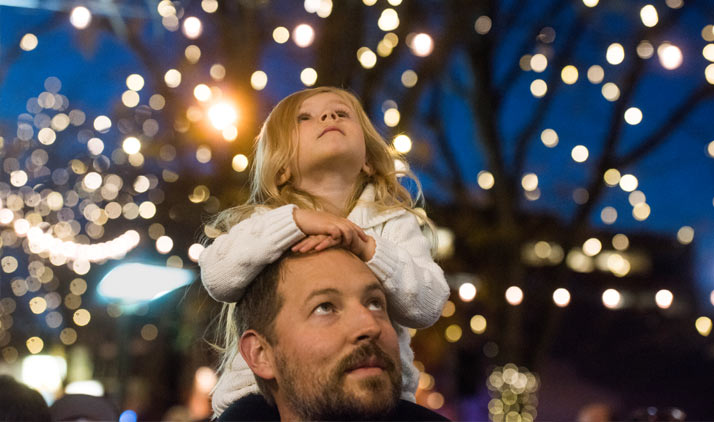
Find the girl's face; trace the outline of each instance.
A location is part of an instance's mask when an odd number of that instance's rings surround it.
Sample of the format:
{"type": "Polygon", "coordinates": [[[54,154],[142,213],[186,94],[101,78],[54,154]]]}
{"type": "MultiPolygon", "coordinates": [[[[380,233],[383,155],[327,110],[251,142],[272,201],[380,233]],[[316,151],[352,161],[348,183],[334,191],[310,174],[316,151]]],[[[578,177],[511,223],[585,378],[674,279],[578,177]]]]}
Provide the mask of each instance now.
{"type": "Polygon", "coordinates": [[[366,162],[366,151],[364,135],[357,113],[347,101],[337,94],[333,93],[321,93],[310,97],[303,101],[298,110],[297,119],[298,136],[297,153],[297,177],[302,178],[320,176],[320,172],[341,172],[347,177],[356,177],[366,162]]]}

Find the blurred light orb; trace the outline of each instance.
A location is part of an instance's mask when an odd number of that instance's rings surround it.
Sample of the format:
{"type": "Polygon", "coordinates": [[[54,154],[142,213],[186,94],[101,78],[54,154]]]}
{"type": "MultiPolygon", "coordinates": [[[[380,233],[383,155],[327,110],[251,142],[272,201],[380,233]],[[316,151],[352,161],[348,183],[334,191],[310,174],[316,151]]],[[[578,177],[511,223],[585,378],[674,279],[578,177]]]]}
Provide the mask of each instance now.
{"type": "Polygon", "coordinates": [[[210,14],[211,13],[215,13],[217,10],[219,5],[217,0],[202,0],[201,5],[203,11],[210,14]]]}
{"type": "Polygon", "coordinates": [[[141,142],[135,137],[132,136],[125,138],[122,144],[122,148],[124,152],[130,155],[138,153],[141,149],[141,142]]]}
{"type": "Polygon", "coordinates": [[[293,39],[295,43],[298,47],[305,48],[309,46],[313,43],[315,36],[314,30],[310,25],[306,24],[299,24],[293,31],[293,39]]]}
{"type": "Polygon", "coordinates": [[[646,203],[639,203],[633,207],[632,213],[634,218],[639,221],[643,221],[647,219],[651,212],[651,207],[646,203]]]}
{"type": "Polygon", "coordinates": [[[194,87],[193,94],[196,99],[201,102],[206,102],[210,100],[212,96],[212,92],[210,87],[205,84],[199,84],[194,87]]]}
{"type": "Polygon", "coordinates": [[[445,331],[445,337],[448,342],[452,343],[456,342],[460,340],[462,336],[462,330],[460,326],[456,324],[452,324],[447,327],[445,331]]]}
{"type": "Polygon", "coordinates": [[[472,331],[476,334],[483,334],[487,327],[487,321],[485,317],[481,315],[474,315],[470,321],[470,327],[472,331]]]}
{"type": "Polygon", "coordinates": [[[372,5],[376,4],[377,0],[362,0],[364,5],[368,6],[374,6],[372,5]]]}
{"type": "Polygon", "coordinates": [[[166,84],[169,88],[174,88],[178,87],[181,83],[182,77],[181,73],[175,69],[169,69],[164,76],[164,80],[166,84]]]}
{"type": "Polygon", "coordinates": [[[131,90],[127,90],[122,94],[121,98],[122,102],[127,108],[131,108],[135,107],[139,104],[140,100],[139,94],[135,91],[131,90]]]}
{"type": "Polygon", "coordinates": [[[704,27],[701,32],[701,35],[702,39],[708,42],[714,42],[714,25],[710,24],[705,26],[704,27]]]}
{"type": "Polygon", "coordinates": [[[662,309],[668,309],[673,302],[673,296],[672,292],[666,289],[663,289],[658,291],[655,295],[655,301],[658,307],[662,309]]]}
{"type": "Polygon", "coordinates": [[[534,55],[530,58],[530,67],[534,72],[539,73],[543,72],[547,68],[548,62],[547,57],[543,54],[539,53],[534,55]]]}
{"type": "Polygon", "coordinates": [[[97,189],[101,186],[102,182],[102,177],[99,173],[95,172],[88,172],[83,179],[82,185],[89,191],[93,191],[97,189]]]}
{"type": "Polygon", "coordinates": [[[711,333],[712,327],[712,323],[711,319],[705,316],[700,316],[695,322],[695,327],[699,334],[706,337],[711,333]]]}
{"type": "Polygon", "coordinates": [[[34,336],[29,338],[26,342],[26,346],[28,350],[31,354],[37,354],[41,352],[44,347],[44,343],[42,339],[40,337],[34,336]]]}
{"type": "Polygon", "coordinates": [[[643,116],[642,112],[639,108],[635,107],[631,107],[626,110],[624,114],[624,118],[627,123],[631,125],[636,125],[641,123],[643,116]]]}
{"type": "Polygon", "coordinates": [[[630,205],[634,206],[640,203],[646,202],[646,197],[644,193],[638,190],[635,190],[628,195],[628,200],[630,204],[630,205]]]}
{"type": "Polygon", "coordinates": [[[28,176],[26,172],[22,170],[16,170],[11,172],[10,177],[10,181],[13,186],[18,187],[24,186],[27,182],[28,180],[28,176]]]}
{"type": "Polygon", "coordinates": [[[412,51],[414,55],[421,57],[425,57],[429,55],[433,51],[434,45],[433,40],[431,36],[425,33],[418,33],[413,37],[412,42],[410,46],[412,51]]]}
{"type": "Polygon", "coordinates": [[[309,67],[302,70],[300,74],[300,79],[302,83],[306,86],[314,86],[317,81],[318,76],[316,70],[309,67]]]}
{"type": "Polygon", "coordinates": [[[609,309],[616,309],[621,306],[622,298],[620,292],[614,289],[608,289],[603,292],[602,297],[602,301],[605,307],[609,309]]]}
{"type": "Polygon", "coordinates": [[[92,17],[91,12],[86,7],[82,6],[78,6],[73,8],[70,14],[70,23],[76,28],[81,30],[86,28],[90,24],[92,17]]]}
{"type": "Polygon", "coordinates": [[[400,134],[394,138],[393,143],[395,150],[402,154],[406,154],[411,150],[412,146],[412,141],[408,136],[404,134],[400,134]]]}
{"type": "Polygon", "coordinates": [[[516,286],[512,286],[507,289],[505,293],[505,297],[507,301],[510,305],[516,306],[521,304],[524,296],[522,289],[516,286]]]}
{"type": "Polygon", "coordinates": [[[455,305],[452,301],[448,300],[447,300],[443,307],[441,315],[446,318],[453,316],[456,310],[455,305]]]}
{"type": "Polygon", "coordinates": [[[166,254],[170,252],[173,248],[174,244],[173,240],[168,236],[164,235],[164,236],[159,237],[156,241],[155,245],[158,252],[162,254],[166,254]]]}
{"type": "Polygon", "coordinates": [[[189,259],[194,262],[198,262],[198,260],[201,254],[205,248],[204,246],[198,243],[194,243],[189,247],[188,252],[189,259]]]}
{"type": "Polygon", "coordinates": [[[76,325],[81,326],[85,326],[89,323],[91,319],[91,315],[90,312],[85,309],[77,309],[73,315],[73,321],[76,325]]]}
{"type": "Polygon", "coordinates": [[[685,245],[690,244],[694,239],[695,230],[690,226],[683,226],[678,230],[677,235],[677,239],[680,244],[685,245]]]}
{"type": "Polygon", "coordinates": [[[208,367],[204,366],[198,368],[195,373],[195,381],[196,389],[200,392],[204,394],[209,394],[216,384],[217,380],[217,376],[214,370],[208,367]]]}
{"type": "Polygon", "coordinates": [[[460,285],[459,290],[459,296],[463,302],[470,302],[476,297],[477,291],[475,285],[469,282],[467,282],[460,285]]]}
{"type": "Polygon", "coordinates": [[[571,156],[574,161],[580,163],[586,162],[589,156],[589,152],[587,148],[583,145],[576,145],[571,151],[571,156]]]}
{"type": "Polygon", "coordinates": [[[25,51],[31,51],[35,49],[37,47],[38,43],[38,39],[35,35],[31,33],[27,33],[21,38],[20,43],[20,48],[25,51]]]}
{"type": "Polygon", "coordinates": [[[527,173],[522,177],[521,184],[524,190],[527,191],[534,191],[538,186],[538,178],[536,174],[532,173],[527,173]]]}
{"type": "Polygon", "coordinates": [[[283,26],[279,26],[274,29],[272,35],[274,41],[279,44],[283,44],[287,42],[289,40],[290,34],[289,30],[283,26]]]}
{"type": "Polygon", "coordinates": [[[306,12],[311,13],[316,13],[320,5],[321,1],[322,0],[304,0],[304,8],[306,12]]]}
{"type": "Polygon", "coordinates": [[[653,27],[657,25],[658,21],[658,13],[655,7],[651,4],[647,4],[641,8],[640,12],[640,16],[643,24],[647,27],[653,27]]]}
{"type": "Polygon", "coordinates": [[[199,145],[197,149],[195,154],[197,161],[204,164],[210,161],[212,157],[212,153],[210,148],[206,145],[199,145]]]}
{"type": "Polygon", "coordinates": [[[683,0],[665,0],[665,4],[669,7],[673,9],[678,9],[682,7],[684,3],[683,4],[683,0]]]}
{"type": "Polygon", "coordinates": [[[41,128],[38,134],[38,141],[44,145],[50,145],[54,143],[56,139],[56,132],[50,128],[41,128]]]}
{"type": "Polygon", "coordinates": [[[237,113],[235,108],[230,104],[226,102],[221,102],[210,107],[208,111],[208,116],[211,123],[216,130],[221,130],[235,123],[237,119],[237,113]]]}
{"type": "Polygon", "coordinates": [[[149,219],[153,218],[156,214],[157,209],[155,204],[150,201],[143,201],[139,206],[139,215],[144,219],[149,219]]]}
{"type": "Polygon", "coordinates": [[[144,79],[141,75],[137,74],[130,74],[126,79],[126,84],[127,88],[133,91],[140,91],[144,87],[145,83],[144,79]]]}
{"type": "Polygon", "coordinates": [[[714,141],[712,141],[708,144],[707,148],[707,152],[710,157],[714,158],[714,141]]]}
{"type": "Polygon", "coordinates": [[[432,409],[437,410],[443,407],[445,401],[444,397],[441,393],[437,392],[430,392],[426,399],[426,405],[432,409]]]}
{"type": "Polygon", "coordinates": [[[683,57],[682,52],[680,48],[668,42],[663,42],[657,49],[658,58],[661,64],[665,69],[669,70],[673,70],[677,68],[681,65],[683,61],[683,57]]]}
{"type": "Polygon", "coordinates": [[[210,69],[209,72],[212,78],[217,81],[223,80],[225,76],[226,72],[226,70],[224,66],[220,64],[213,64],[210,69]]]}
{"type": "Polygon", "coordinates": [[[489,190],[493,187],[495,183],[495,179],[492,173],[486,170],[483,170],[478,173],[477,178],[477,182],[480,187],[485,190],[489,190]]]}
{"type": "Polygon", "coordinates": [[[402,2],[404,0],[387,0],[388,4],[390,4],[392,6],[399,6],[402,2]]]}
{"type": "Polygon", "coordinates": [[[702,49],[702,54],[705,59],[709,61],[714,62],[714,44],[708,44],[702,49]]]}
{"type": "Polygon", "coordinates": [[[568,290],[564,288],[557,288],[553,293],[552,297],[555,304],[559,307],[566,307],[570,302],[571,296],[568,290]]]}
{"type": "Polygon", "coordinates": [[[596,238],[590,238],[585,241],[582,248],[584,254],[591,257],[596,255],[601,252],[602,248],[602,243],[596,238]]]}
{"type": "Polygon", "coordinates": [[[400,25],[399,17],[396,11],[390,8],[385,8],[381,13],[377,23],[380,30],[386,32],[395,30],[400,25]]]}
{"type": "Polygon", "coordinates": [[[410,88],[415,86],[418,80],[418,75],[412,70],[407,70],[402,73],[401,80],[402,83],[405,87],[410,88]]]}
{"type": "Polygon", "coordinates": [[[606,170],[603,177],[607,185],[612,187],[613,186],[617,186],[620,181],[621,175],[620,173],[617,169],[611,168],[607,170],[606,170]]]}
{"type": "Polygon", "coordinates": [[[612,244],[615,249],[619,251],[621,251],[626,250],[629,246],[629,238],[624,234],[616,234],[612,239],[612,244]]]}
{"type": "Polygon", "coordinates": [[[474,26],[476,32],[481,35],[486,35],[491,30],[492,26],[492,21],[490,17],[483,15],[476,19],[474,26]]]}
{"type": "Polygon", "coordinates": [[[233,170],[237,172],[241,172],[245,171],[248,166],[249,162],[248,157],[243,154],[238,154],[233,157],[232,162],[232,166],[233,170]]]}
{"type": "Polygon", "coordinates": [[[603,97],[607,100],[611,102],[617,101],[620,96],[620,89],[615,83],[609,82],[604,84],[601,90],[603,97]]]}
{"type": "Polygon", "coordinates": [[[112,124],[111,120],[107,116],[101,115],[97,117],[96,117],[93,123],[94,129],[99,132],[101,133],[105,133],[106,132],[111,128],[112,124]]]}
{"type": "Polygon", "coordinates": [[[236,127],[232,125],[226,127],[221,131],[223,137],[226,141],[230,142],[234,141],[237,137],[238,135],[238,131],[237,127],[236,127]]]}
{"type": "Polygon", "coordinates": [[[597,84],[602,82],[604,78],[604,69],[599,65],[593,65],[588,68],[587,75],[588,80],[593,84],[597,84]]]}
{"type": "Polygon", "coordinates": [[[638,56],[643,59],[648,59],[652,57],[654,53],[654,48],[652,44],[647,40],[643,40],[637,45],[636,50],[638,56]]]}
{"type": "Polygon", "coordinates": [[[606,61],[612,65],[619,65],[624,61],[625,55],[624,47],[618,43],[613,43],[608,46],[606,53],[606,61]]]}
{"type": "Polygon", "coordinates": [[[385,124],[389,127],[393,127],[397,126],[400,120],[400,114],[397,108],[390,108],[385,111],[384,116],[384,120],[385,124]]]}
{"type": "Polygon", "coordinates": [[[587,7],[592,8],[596,6],[599,2],[599,0],[583,0],[583,4],[587,7]]]}
{"type": "Polygon", "coordinates": [[[362,47],[358,50],[357,55],[358,60],[361,66],[366,69],[371,69],[376,65],[377,59],[377,55],[370,49],[366,47],[362,47]]]}
{"type": "Polygon", "coordinates": [[[547,148],[552,148],[558,145],[559,139],[557,132],[553,129],[547,128],[542,131],[540,137],[542,142],[547,148]]]}
{"type": "Polygon", "coordinates": [[[626,174],[621,176],[619,181],[619,185],[622,190],[626,192],[631,192],[638,188],[638,180],[635,175],[630,174],[626,174]]]}
{"type": "Polygon", "coordinates": [[[251,78],[251,85],[254,89],[258,91],[262,90],[266,87],[268,80],[268,76],[263,70],[259,70],[252,73],[251,78]]]}
{"type": "Polygon", "coordinates": [[[197,17],[191,16],[184,19],[182,27],[182,31],[186,37],[190,39],[194,39],[198,38],[201,34],[203,29],[201,21],[197,17]]]}
{"type": "Polygon", "coordinates": [[[578,71],[576,67],[572,65],[567,65],[562,69],[561,73],[561,77],[564,83],[571,85],[576,83],[579,77],[578,71]]]}
{"type": "Polygon", "coordinates": [[[708,83],[714,85],[714,63],[713,63],[709,65],[708,65],[705,70],[705,78],[708,83]]]}
{"type": "Polygon", "coordinates": [[[533,96],[537,98],[540,98],[546,95],[548,89],[547,84],[543,79],[537,79],[532,82],[530,86],[530,90],[533,96]]]}

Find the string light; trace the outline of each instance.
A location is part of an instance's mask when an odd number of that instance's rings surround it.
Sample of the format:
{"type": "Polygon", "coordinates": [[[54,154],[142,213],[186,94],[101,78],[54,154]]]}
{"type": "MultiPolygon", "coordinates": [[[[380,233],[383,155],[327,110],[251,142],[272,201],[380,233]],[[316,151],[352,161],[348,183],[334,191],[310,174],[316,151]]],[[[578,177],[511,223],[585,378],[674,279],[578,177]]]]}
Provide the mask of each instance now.
{"type": "Polygon", "coordinates": [[[92,16],[90,10],[83,6],[78,6],[73,8],[70,14],[70,23],[76,28],[81,30],[87,28],[91,22],[92,16]]]}

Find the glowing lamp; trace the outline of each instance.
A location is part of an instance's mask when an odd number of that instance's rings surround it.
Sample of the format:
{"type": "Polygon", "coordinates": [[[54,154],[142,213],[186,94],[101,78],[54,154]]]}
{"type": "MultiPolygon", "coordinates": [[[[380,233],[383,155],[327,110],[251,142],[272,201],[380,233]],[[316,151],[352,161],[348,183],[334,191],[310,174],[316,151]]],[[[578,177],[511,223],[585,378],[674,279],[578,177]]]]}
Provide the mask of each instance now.
{"type": "Polygon", "coordinates": [[[196,275],[190,270],[137,263],[127,263],[115,267],[107,273],[98,285],[98,293],[105,298],[128,305],[146,303],[159,298],[176,289],[190,284],[196,275]]]}

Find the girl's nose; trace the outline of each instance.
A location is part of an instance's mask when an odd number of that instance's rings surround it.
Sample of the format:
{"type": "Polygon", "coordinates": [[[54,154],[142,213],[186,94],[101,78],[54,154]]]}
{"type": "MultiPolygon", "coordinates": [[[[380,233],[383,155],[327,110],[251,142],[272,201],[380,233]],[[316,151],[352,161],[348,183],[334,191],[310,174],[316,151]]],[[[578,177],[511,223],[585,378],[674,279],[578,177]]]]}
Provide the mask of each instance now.
{"type": "Polygon", "coordinates": [[[329,118],[328,117],[332,119],[332,120],[336,120],[337,118],[337,116],[335,112],[324,112],[321,117],[321,121],[325,121],[329,118]]]}

